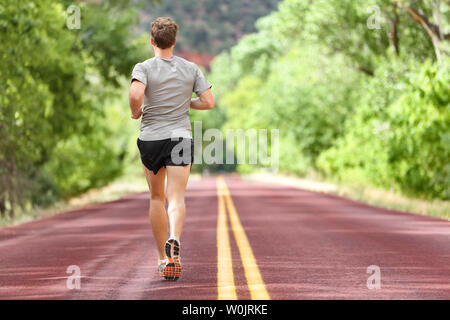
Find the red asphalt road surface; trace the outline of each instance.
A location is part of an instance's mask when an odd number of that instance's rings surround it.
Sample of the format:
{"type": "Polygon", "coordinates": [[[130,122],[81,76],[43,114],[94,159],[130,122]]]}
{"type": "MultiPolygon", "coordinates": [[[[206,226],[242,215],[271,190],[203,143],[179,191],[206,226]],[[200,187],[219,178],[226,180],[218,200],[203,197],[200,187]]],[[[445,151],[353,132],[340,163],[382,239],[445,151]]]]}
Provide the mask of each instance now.
{"type": "MultiPolygon", "coordinates": [[[[236,176],[228,176],[225,180],[256,259],[263,280],[272,299],[450,299],[450,223],[447,221],[377,208],[339,197],[282,186],[244,181],[236,176]],[[380,266],[381,275],[381,290],[367,289],[367,268],[372,265],[380,266]]],[[[0,229],[0,299],[217,299],[217,229],[218,203],[216,178],[211,177],[189,183],[186,199],[187,215],[181,243],[183,272],[179,282],[168,282],[160,279],[156,267],[157,256],[148,219],[148,194],[134,194],[113,202],[91,205],[85,208],[14,227],[0,229]],[[81,290],[69,290],[66,285],[69,265],[78,265],[81,271],[81,290]]],[[[239,299],[249,299],[250,295],[236,242],[230,230],[230,238],[236,291],[239,299]]]]}

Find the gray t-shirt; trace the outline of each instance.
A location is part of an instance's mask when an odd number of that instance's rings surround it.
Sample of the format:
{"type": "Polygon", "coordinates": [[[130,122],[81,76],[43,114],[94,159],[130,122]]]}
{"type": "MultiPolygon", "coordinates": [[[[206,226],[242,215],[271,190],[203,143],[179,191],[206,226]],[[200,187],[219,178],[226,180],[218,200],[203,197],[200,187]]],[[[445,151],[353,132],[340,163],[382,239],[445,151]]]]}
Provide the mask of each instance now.
{"type": "Polygon", "coordinates": [[[143,114],[141,122],[141,132],[139,139],[145,141],[150,141],[167,139],[172,138],[192,138],[192,132],[189,117],[189,111],[193,91],[199,95],[211,87],[200,70],[197,65],[182,58],[175,56],[170,59],[166,59],[159,57],[154,57],[136,65],[132,72],[132,80],[138,80],[146,85],[145,93],[143,101],[143,114]]]}

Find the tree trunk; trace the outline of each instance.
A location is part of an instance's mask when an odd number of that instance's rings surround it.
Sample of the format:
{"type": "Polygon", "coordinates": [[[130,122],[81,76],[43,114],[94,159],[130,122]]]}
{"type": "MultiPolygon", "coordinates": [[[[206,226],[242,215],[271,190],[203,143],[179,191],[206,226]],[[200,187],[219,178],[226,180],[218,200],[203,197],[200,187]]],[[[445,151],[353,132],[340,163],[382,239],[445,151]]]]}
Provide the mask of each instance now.
{"type": "MultiPolygon", "coordinates": [[[[428,18],[410,6],[406,6],[405,8],[412,18],[412,19],[423,27],[431,39],[434,47],[436,57],[438,61],[442,61],[442,54],[440,48],[440,42],[446,38],[442,36],[439,25],[436,25],[430,22],[428,18]]],[[[440,15],[439,7],[438,8],[433,10],[437,10],[440,15]]]]}
{"type": "Polygon", "coordinates": [[[5,217],[6,209],[6,201],[4,196],[1,196],[0,199],[0,217],[4,218],[5,217]]]}
{"type": "Polygon", "coordinates": [[[440,1],[436,0],[434,0],[432,1],[433,9],[433,19],[437,26],[438,26],[437,31],[439,39],[443,40],[444,39],[441,26],[441,20],[440,1]]]}
{"type": "Polygon", "coordinates": [[[372,77],[376,74],[373,73],[375,72],[365,67],[360,66],[359,68],[358,66],[358,70],[361,72],[362,72],[367,75],[372,77]]]}
{"type": "Polygon", "coordinates": [[[389,37],[397,55],[401,54],[400,53],[399,41],[398,32],[399,19],[398,10],[398,5],[397,1],[393,1],[394,11],[394,17],[395,18],[391,19],[392,25],[392,30],[393,31],[389,32],[389,37]]]}
{"type": "Polygon", "coordinates": [[[14,183],[15,173],[15,164],[13,159],[11,159],[10,166],[11,171],[10,172],[10,176],[8,177],[9,191],[9,196],[8,198],[10,206],[9,215],[10,218],[13,219],[15,215],[15,213],[14,209],[16,204],[15,203],[16,192],[14,183]]]}

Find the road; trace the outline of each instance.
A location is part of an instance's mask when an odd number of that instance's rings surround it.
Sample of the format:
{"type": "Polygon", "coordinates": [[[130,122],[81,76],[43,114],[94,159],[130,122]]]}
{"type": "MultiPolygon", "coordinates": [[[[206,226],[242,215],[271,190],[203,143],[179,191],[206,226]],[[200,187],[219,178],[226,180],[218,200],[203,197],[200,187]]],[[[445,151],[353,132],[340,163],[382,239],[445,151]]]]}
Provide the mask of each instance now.
{"type": "Polygon", "coordinates": [[[149,202],[147,194],[134,194],[113,202],[91,205],[82,209],[61,214],[14,227],[0,229],[0,299],[292,299],[450,299],[450,223],[447,221],[377,208],[335,196],[265,183],[243,181],[239,176],[228,176],[224,179],[212,177],[190,182],[186,196],[187,216],[181,241],[183,272],[181,279],[176,282],[161,281],[156,268],[156,254],[147,215],[149,202]],[[77,273],[68,272],[69,265],[79,269],[80,290],[67,285],[77,283],[77,273]],[[372,286],[369,290],[367,282],[370,276],[372,286]]]}

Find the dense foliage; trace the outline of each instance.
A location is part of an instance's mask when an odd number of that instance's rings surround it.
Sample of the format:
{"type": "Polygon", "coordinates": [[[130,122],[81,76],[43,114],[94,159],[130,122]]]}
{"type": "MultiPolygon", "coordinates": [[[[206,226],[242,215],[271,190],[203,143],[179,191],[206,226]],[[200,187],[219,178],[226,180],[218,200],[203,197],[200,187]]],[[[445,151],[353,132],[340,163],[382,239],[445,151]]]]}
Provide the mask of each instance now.
{"type": "Polygon", "coordinates": [[[227,49],[234,45],[241,36],[255,31],[254,27],[254,23],[256,19],[269,13],[275,9],[279,0],[198,0],[194,1],[190,0],[162,0],[160,3],[148,6],[143,17],[141,26],[143,30],[148,31],[150,21],[159,16],[170,16],[180,25],[180,31],[177,48],[179,51],[217,54],[224,49],[227,49]]]}
{"type": "Polygon", "coordinates": [[[62,197],[67,197],[104,184],[121,173],[124,149],[121,143],[121,131],[114,127],[114,121],[121,121],[114,114],[110,99],[123,91],[118,89],[120,76],[128,76],[133,65],[144,57],[141,48],[131,37],[131,31],[137,13],[126,8],[130,1],[112,1],[102,4],[87,4],[79,3],[81,28],[69,29],[66,23],[70,13],[66,10],[73,2],[53,0],[26,1],[4,0],[0,5],[0,93],[0,211],[3,216],[7,211],[12,216],[17,205],[46,205],[62,197]]]}
{"type": "Polygon", "coordinates": [[[306,174],[313,171],[322,173],[326,177],[357,184],[378,186],[425,197],[450,198],[450,105],[449,18],[450,10],[448,2],[435,0],[414,1],[370,0],[284,0],[277,11],[257,21],[258,32],[246,36],[233,48],[217,57],[213,64],[211,79],[215,85],[218,104],[227,119],[223,128],[280,128],[280,170],[300,174],[306,174]]]}
{"type": "MultiPolygon", "coordinates": [[[[178,1],[166,0],[158,7],[151,7],[146,22],[156,15],[172,15],[181,26],[180,50],[214,53],[227,48],[244,34],[256,31],[243,37],[237,45],[219,55],[208,78],[212,83],[218,106],[213,112],[191,112],[191,120],[203,120],[203,128],[249,128],[280,129],[280,170],[301,175],[314,171],[328,178],[365,185],[370,184],[430,198],[450,199],[450,46],[449,3],[442,0],[285,0],[279,3],[278,10],[258,20],[255,27],[252,21],[277,7],[277,0],[178,1]]],[[[135,128],[129,118],[126,93],[132,65],[149,57],[148,34],[135,38],[138,13],[149,1],[123,0],[76,2],[81,14],[81,29],[69,29],[66,24],[68,16],[67,9],[74,2],[66,0],[3,0],[0,4],[0,205],[0,215],[14,216],[14,208],[49,204],[62,197],[69,197],[105,184],[121,174],[130,158],[136,155],[135,128]]],[[[223,170],[235,170],[233,165],[213,168],[223,170]]],[[[239,165],[238,170],[249,170],[255,167],[239,165]]],[[[204,164],[195,170],[210,167],[204,164]]]]}

